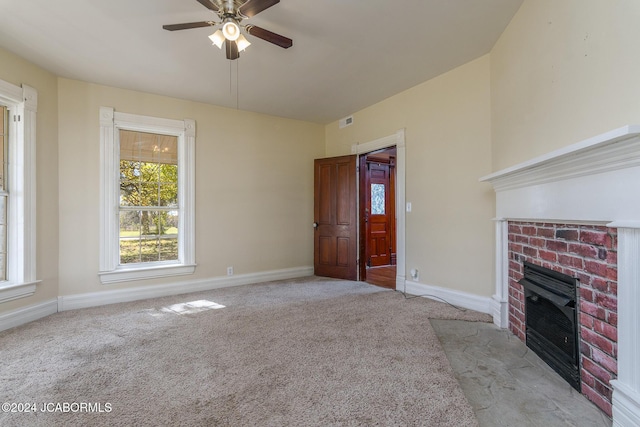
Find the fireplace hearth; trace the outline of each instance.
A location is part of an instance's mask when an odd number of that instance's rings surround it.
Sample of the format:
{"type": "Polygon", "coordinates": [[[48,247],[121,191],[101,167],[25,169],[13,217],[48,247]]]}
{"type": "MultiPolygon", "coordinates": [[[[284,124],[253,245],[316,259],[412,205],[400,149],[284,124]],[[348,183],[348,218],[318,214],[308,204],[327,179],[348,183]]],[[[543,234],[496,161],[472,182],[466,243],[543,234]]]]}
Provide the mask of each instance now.
{"type": "Polygon", "coordinates": [[[524,287],[525,295],[525,309],[526,345],[534,351],[539,356],[574,388],[580,392],[579,344],[578,333],[578,320],[576,308],[577,288],[578,281],[573,277],[524,261],[524,277],[518,282],[524,287]]]}

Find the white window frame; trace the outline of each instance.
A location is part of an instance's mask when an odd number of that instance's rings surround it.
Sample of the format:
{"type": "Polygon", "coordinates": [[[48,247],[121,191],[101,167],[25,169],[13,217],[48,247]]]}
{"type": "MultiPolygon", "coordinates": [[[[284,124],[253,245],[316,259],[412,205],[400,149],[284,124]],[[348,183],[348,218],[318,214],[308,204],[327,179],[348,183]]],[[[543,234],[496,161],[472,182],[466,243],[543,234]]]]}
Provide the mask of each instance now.
{"type": "Polygon", "coordinates": [[[19,87],[0,79],[0,104],[7,106],[9,119],[7,184],[9,193],[7,215],[7,221],[10,225],[7,230],[7,280],[0,282],[0,303],[33,295],[36,290],[36,284],[40,282],[36,277],[36,135],[37,91],[26,85],[19,87]]]}
{"type": "Polygon", "coordinates": [[[188,119],[180,120],[168,119],[116,112],[110,107],[100,107],[100,178],[100,266],[99,277],[103,284],[190,274],[195,270],[195,121],[188,119]],[[178,203],[180,215],[178,221],[178,261],[149,262],[121,265],[119,257],[119,224],[120,170],[119,129],[178,136],[178,203]]]}

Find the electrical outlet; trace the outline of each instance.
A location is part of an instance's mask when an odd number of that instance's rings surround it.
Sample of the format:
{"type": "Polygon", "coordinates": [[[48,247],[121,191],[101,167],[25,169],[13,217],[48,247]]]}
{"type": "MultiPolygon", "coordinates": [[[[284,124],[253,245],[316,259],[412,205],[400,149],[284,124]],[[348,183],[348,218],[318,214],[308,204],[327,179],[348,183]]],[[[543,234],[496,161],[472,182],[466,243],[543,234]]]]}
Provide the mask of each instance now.
{"type": "Polygon", "coordinates": [[[227,266],[227,276],[232,276],[234,273],[233,266],[229,266],[228,268],[227,266]]]}

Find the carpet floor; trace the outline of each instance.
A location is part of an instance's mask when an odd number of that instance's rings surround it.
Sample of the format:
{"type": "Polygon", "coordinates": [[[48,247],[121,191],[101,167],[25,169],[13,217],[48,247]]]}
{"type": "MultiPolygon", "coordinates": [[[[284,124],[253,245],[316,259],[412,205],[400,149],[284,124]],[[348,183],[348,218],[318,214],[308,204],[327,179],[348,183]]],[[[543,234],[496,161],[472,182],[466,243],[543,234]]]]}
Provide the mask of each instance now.
{"type": "Polygon", "coordinates": [[[13,409],[36,409],[30,413],[0,412],[0,425],[15,426],[145,425],[229,426],[478,426],[474,413],[457,382],[450,365],[429,321],[433,318],[490,322],[489,316],[471,311],[462,311],[439,302],[423,298],[406,299],[401,293],[357,282],[311,277],[302,279],[264,283],[64,312],[0,333],[0,402],[14,403],[13,409]]]}

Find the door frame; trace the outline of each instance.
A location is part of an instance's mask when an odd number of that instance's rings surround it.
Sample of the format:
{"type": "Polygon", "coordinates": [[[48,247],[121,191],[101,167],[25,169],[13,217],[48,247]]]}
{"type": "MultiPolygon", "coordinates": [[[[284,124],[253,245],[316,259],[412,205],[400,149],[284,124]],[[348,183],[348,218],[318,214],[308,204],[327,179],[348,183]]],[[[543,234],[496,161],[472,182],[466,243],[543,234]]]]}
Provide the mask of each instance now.
{"type": "Polygon", "coordinates": [[[388,264],[395,266],[397,253],[396,246],[397,242],[396,235],[396,206],[395,202],[396,182],[396,148],[394,146],[388,148],[360,155],[358,159],[360,171],[359,176],[359,183],[361,190],[359,193],[359,228],[362,232],[359,237],[360,251],[363,255],[363,262],[359,266],[359,280],[366,281],[367,279],[366,271],[370,261],[370,239],[371,213],[366,210],[370,207],[370,167],[375,167],[370,164],[377,163],[386,166],[388,173],[388,189],[384,194],[389,197],[385,202],[390,200],[393,204],[385,207],[387,208],[386,215],[389,221],[387,224],[389,243],[388,264]],[[370,156],[380,153],[384,153],[392,149],[394,154],[393,160],[383,161],[369,160],[370,156]]]}
{"type": "MultiPolygon", "coordinates": [[[[396,259],[396,290],[403,289],[406,279],[406,212],[405,208],[406,180],[405,174],[406,166],[405,128],[397,131],[395,134],[367,142],[352,145],[351,150],[351,154],[363,155],[368,153],[374,151],[395,146],[397,151],[396,156],[396,247],[397,252],[396,259]]],[[[364,254],[360,254],[360,245],[358,245],[358,258],[362,264],[364,254]]],[[[360,230],[360,226],[358,223],[358,242],[360,239],[360,233],[365,231],[360,230]]],[[[358,192],[362,190],[358,183],[358,192]]],[[[358,213],[361,209],[358,205],[358,213]]],[[[358,193],[358,203],[360,197],[358,193]]]]}

